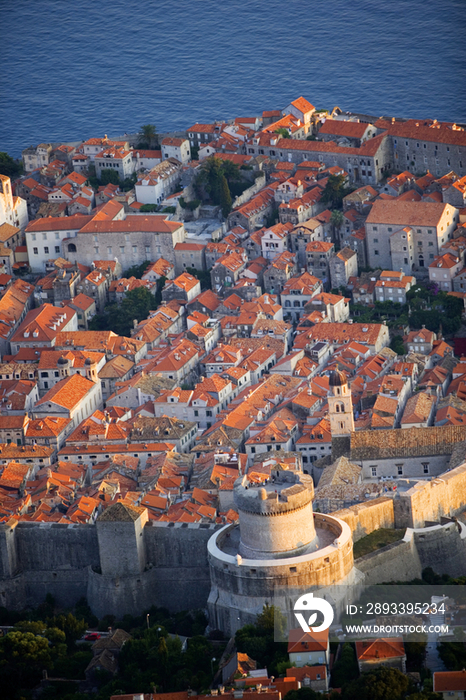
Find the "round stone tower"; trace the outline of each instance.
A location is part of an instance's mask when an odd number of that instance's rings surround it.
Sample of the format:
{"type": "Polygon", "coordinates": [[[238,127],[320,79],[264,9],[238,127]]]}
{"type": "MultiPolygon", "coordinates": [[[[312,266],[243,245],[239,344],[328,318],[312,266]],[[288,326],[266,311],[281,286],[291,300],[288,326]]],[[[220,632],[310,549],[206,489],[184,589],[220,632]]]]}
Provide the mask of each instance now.
{"type": "Polygon", "coordinates": [[[316,549],[318,545],[313,516],[312,503],[314,493],[312,477],[290,471],[278,473],[266,484],[258,488],[248,486],[248,479],[246,475],[236,483],[234,491],[234,498],[240,518],[240,535],[239,554],[250,559],[267,559],[285,556],[290,553],[294,555],[307,549],[313,545],[316,549]]]}
{"type": "Polygon", "coordinates": [[[247,474],[235,482],[234,499],[239,515],[239,523],[225,526],[214,534],[208,542],[211,588],[208,603],[210,627],[220,629],[230,635],[245,624],[254,622],[266,603],[278,605],[290,621],[294,619],[293,606],[299,596],[311,590],[332,590],[332,601],[336,601],[346,595],[346,585],[339,590],[337,584],[354,585],[358,575],[353,565],[353,547],[351,531],[346,523],[334,517],[312,512],[313,484],[310,476],[290,470],[276,470],[266,484],[259,486],[249,481],[247,474]]]}

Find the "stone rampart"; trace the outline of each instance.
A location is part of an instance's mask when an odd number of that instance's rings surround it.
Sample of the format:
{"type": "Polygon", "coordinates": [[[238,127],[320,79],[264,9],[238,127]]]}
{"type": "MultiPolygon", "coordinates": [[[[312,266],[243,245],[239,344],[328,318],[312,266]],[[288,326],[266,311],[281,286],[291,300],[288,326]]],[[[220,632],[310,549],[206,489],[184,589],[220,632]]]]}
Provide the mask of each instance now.
{"type": "Polygon", "coordinates": [[[140,567],[141,558],[122,556],[122,547],[128,546],[131,540],[119,542],[108,537],[98,539],[96,525],[70,525],[14,522],[0,525],[0,604],[13,609],[22,608],[26,605],[36,606],[43,601],[47,593],[51,593],[60,605],[69,605],[86,596],[93,612],[98,615],[109,613],[117,615],[128,613],[137,614],[154,605],[176,611],[206,606],[210,588],[209,567],[207,557],[207,541],[219,526],[199,524],[148,523],[141,531],[134,531],[137,540],[141,540],[145,563],[140,567]],[[103,555],[98,547],[107,549],[103,555]]]}
{"type": "Polygon", "coordinates": [[[15,533],[19,570],[38,571],[78,570],[93,564],[100,565],[96,531],[95,525],[40,523],[26,523],[18,523],[15,533]]]}
{"type": "Polygon", "coordinates": [[[439,574],[447,574],[454,577],[466,575],[466,527],[460,523],[452,521],[445,524],[419,529],[407,529],[403,539],[355,560],[355,567],[365,575],[364,583],[368,585],[394,581],[407,581],[421,577],[423,569],[430,567],[439,574]]]}
{"type": "Polygon", "coordinates": [[[419,481],[410,489],[401,493],[399,498],[394,500],[396,527],[412,527],[416,528],[423,527],[426,521],[440,521],[441,517],[447,517],[457,515],[466,508],[466,463],[453,469],[430,481],[419,481]]]}
{"type": "Polygon", "coordinates": [[[332,513],[333,516],[347,523],[352,532],[354,542],[376,530],[383,528],[391,529],[395,527],[395,518],[393,502],[393,498],[382,497],[366,503],[361,503],[339,511],[332,513]]]}
{"type": "Polygon", "coordinates": [[[355,566],[359,571],[365,575],[364,584],[371,585],[394,581],[409,581],[415,578],[420,578],[423,568],[418,554],[416,550],[414,540],[412,536],[409,535],[402,540],[389,545],[355,560],[355,566]]]}

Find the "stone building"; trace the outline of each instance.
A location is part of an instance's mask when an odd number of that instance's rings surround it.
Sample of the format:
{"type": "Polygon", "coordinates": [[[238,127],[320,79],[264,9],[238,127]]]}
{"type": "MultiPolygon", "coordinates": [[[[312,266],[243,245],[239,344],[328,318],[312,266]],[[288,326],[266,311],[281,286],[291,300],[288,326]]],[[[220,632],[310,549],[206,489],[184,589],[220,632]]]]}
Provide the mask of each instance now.
{"type": "Polygon", "coordinates": [[[443,202],[449,203],[457,208],[464,208],[466,205],[466,175],[453,183],[442,192],[443,202]]]}
{"type": "Polygon", "coordinates": [[[167,280],[163,289],[162,290],[162,301],[167,302],[173,300],[183,300],[187,302],[191,301],[201,293],[201,286],[199,280],[185,271],[173,280],[167,280]]]}
{"type": "Polygon", "coordinates": [[[377,131],[375,126],[366,122],[326,119],[324,123],[320,126],[318,133],[318,139],[324,141],[334,141],[341,145],[346,145],[354,147],[360,147],[366,141],[376,135],[377,131]]]}
{"type": "Polygon", "coordinates": [[[272,294],[277,294],[281,293],[285,284],[293,277],[297,274],[298,270],[295,254],[285,250],[278,258],[274,259],[264,273],[263,278],[263,284],[265,292],[272,294]]]}
{"type": "Polygon", "coordinates": [[[350,277],[357,277],[358,271],[357,253],[349,247],[345,247],[332,257],[329,262],[330,282],[332,288],[346,287],[350,277]]]}
{"type": "Polygon", "coordinates": [[[416,282],[415,276],[405,276],[403,272],[389,271],[385,270],[380,274],[380,278],[375,283],[375,300],[379,302],[390,301],[402,304],[406,304],[406,294],[416,282]]]}
{"type": "Polygon", "coordinates": [[[131,176],[134,171],[133,152],[124,148],[112,146],[103,150],[95,156],[95,162],[96,175],[100,180],[102,172],[110,170],[118,174],[120,181],[124,180],[131,176]]]}
{"type": "Polygon", "coordinates": [[[184,165],[191,159],[191,153],[189,139],[167,137],[162,140],[161,146],[162,156],[163,160],[174,158],[184,165]]]}
{"type": "Polygon", "coordinates": [[[136,200],[143,204],[159,204],[168,196],[176,191],[179,185],[181,173],[181,164],[177,161],[165,160],[155,166],[147,173],[143,173],[138,179],[135,185],[136,200]]]}
{"type": "Polygon", "coordinates": [[[22,151],[22,155],[24,170],[27,173],[47,165],[50,161],[52,152],[52,145],[47,143],[41,143],[36,147],[30,146],[22,151]]]}
{"type": "Polygon", "coordinates": [[[316,295],[322,291],[322,281],[307,272],[305,272],[298,277],[293,277],[285,283],[280,294],[281,304],[284,310],[285,315],[290,315],[293,320],[298,320],[303,314],[305,305],[316,295]]]}
{"type": "Polygon", "coordinates": [[[311,218],[294,227],[290,234],[291,250],[296,253],[299,267],[305,267],[307,261],[306,250],[309,243],[324,240],[324,230],[322,224],[318,219],[311,218]]]}
{"type": "Polygon", "coordinates": [[[367,257],[370,267],[397,270],[402,270],[406,276],[427,267],[439,253],[441,246],[448,241],[456,227],[459,220],[458,210],[448,204],[423,202],[388,200],[376,200],[365,222],[367,257]]]}
{"type": "Polygon", "coordinates": [[[198,243],[187,240],[187,241],[181,243],[177,243],[175,247],[175,270],[176,274],[180,274],[188,268],[193,268],[200,271],[206,271],[206,259],[205,257],[206,243],[198,243]]]}
{"type": "Polygon", "coordinates": [[[463,262],[461,258],[450,253],[446,253],[435,258],[429,265],[429,280],[437,284],[440,290],[445,292],[449,292],[453,290],[453,281],[456,276],[463,268],[463,262]]]}
{"type": "Polygon", "coordinates": [[[415,174],[422,174],[428,171],[438,176],[453,170],[461,176],[466,175],[466,133],[463,128],[453,124],[441,123],[436,120],[425,120],[419,121],[411,119],[403,122],[391,121],[380,119],[374,124],[379,131],[383,130],[390,145],[390,158],[395,170],[402,171],[408,168],[415,174]]]}
{"type": "Polygon", "coordinates": [[[321,279],[324,286],[324,288],[329,281],[330,277],[330,269],[329,264],[335,252],[334,245],[332,242],[319,240],[319,241],[310,242],[305,246],[306,264],[306,268],[309,273],[318,278],[321,279]]]}
{"type": "Polygon", "coordinates": [[[299,164],[303,161],[315,161],[324,163],[326,167],[337,166],[342,168],[348,173],[350,182],[361,185],[376,184],[383,178],[385,173],[393,167],[393,155],[388,137],[383,133],[365,142],[360,148],[338,146],[335,142],[309,141],[279,138],[274,145],[248,144],[247,152],[256,155],[264,155],[299,164]]]}

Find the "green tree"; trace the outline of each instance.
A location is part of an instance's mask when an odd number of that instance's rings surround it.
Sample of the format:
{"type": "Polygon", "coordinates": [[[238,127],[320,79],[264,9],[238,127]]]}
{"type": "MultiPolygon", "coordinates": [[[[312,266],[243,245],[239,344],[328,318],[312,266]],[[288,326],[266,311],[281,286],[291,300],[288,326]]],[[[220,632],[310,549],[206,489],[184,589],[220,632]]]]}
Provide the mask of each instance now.
{"type": "Polygon", "coordinates": [[[147,124],[140,127],[140,131],[139,136],[143,142],[148,144],[149,149],[154,148],[158,141],[156,126],[153,124],[147,124]]]}
{"type": "Polygon", "coordinates": [[[231,195],[226,177],[222,175],[220,183],[220,203],[223,215],[226,219],[232,208],[232,200],[231,195]]]}
{"type": "Polygon", "coordinates": [[[288,692],[285,696],[285,700],[321,700],[322,694],[315,691],[308,687],[303,687],[297,690],[292,690],[288,692]]]}
{"type": "Polygon", "coordinates": [[[358,677],[359,673],[355,652],[352,645],[349,643],[344,643],[341,652],[340,656],[334,665],[332,671],[331,680],[332,678],[332,687],[341,688],[346,683],[358,677]]]}
{"type": "Polygon", "coordinates": [[[208,289],[212,289],[210,270],[206,271],[198,270],[196,268],[188,267],[185,269],[188,273],[196,277],[200,281],[202,290],[208,289]]]}
{"type": "Polygon", "coordinates": [[[85,620],[76,618],[72,613],[64,614],[56,616],[48,621],[50,627],[55,627],[64,632],[66,637],[66,642],[70,648],[74,644],[76,640],[81,638],[87,627],[87,624],[85,620]]]}
{"type": "Polygon", "coordinates": [[[265,604],[261,613],[257,617],[256,626],[266,634],[272,634],[277,639],[283,639],[285,634],[287,625],[286,618],[277,606],[265,604]]]}
{"type": "Polygon", "coordinates": [[[24,620],[15,624],[16,628],[23,632],[30,632],[36,635],[41,635],[45,630],[47,626],[45,622],[39,620],[33,621],[24,621],[24,620]]]}
{"type": "Polygon", "coordinates": [[[118,173],[114,170],[109,169],[111,168],[105,168],[101,170],[101,174],[100,183],[104,185],[111,183],[116,185],[120,184],[120,179],[118,173]]]}
{"type": "Polygon", "coordinates": [[[406,349],[404,345],[402,336],[398,335],[397,335],[392,338],[392,339],[390,343],[390,348],[399,355],[402,356],[406,354],[406,349]]]}
{"type": "Polygon", "coordinates": [[[0,152],[0,174],[13,178],[19,175],[22,171],[22,165],[13,159],[10,155],[5,152],[0,152]]]}
{"type": "Polygon", "coordinates": [[[129,268],[125,271],[123,276],[126,278],[134,277],[137,279],[141,279],[146,270],[150,264],[150,261],[147,260],[139,265],[134,265],[129,268]]]}
{"type": "Polygon", "coordinates": [[[334,208],[341,208],[343,198],[345,194],[345,179],[343,175],[333,176],[335,175],[330,175],[326,185],[322,193],[321,200],[323,203],[327,203],[334,208]]]}
{"type": "Polygon", "coordinates": [[[121,304],[114,303],[106,306],[103,314],[95,315],[88,326],[92,330],[111,330],[121,336],[129,337],[132,329],[134,320],[140,321],[147,318],[150,310],[155,310],[157,303],[152,293],[144,287],[140,287],[127,293],[121,304]]]}
{"type": "Polygon", "coordinates": [[[0,639],[0,686],[2,690],[2,697],[11,698],[19,697],[22,689],[36,685],[40,678],[43,669],[49,669],[53,665],[48,640],[44,637],[35,635],[31,632],[22,632],[18,630],[10,632],[4,637],[0,639]]]}
{"type": "Polygon", "coordinates": [[[342,696],[343,700],[402,700],[407,692],[410,685],[409,679],[406,676],[396,669],[382,667],[367,673],[363,673],[359,678],[344,686],[342,696]]]}
{"type": "Polygon", "coordinates": [[[343,212],[337,209],[336,209],[331,212],[330,222],[333,228],[334,240],[339,240],[339,235],[337,236],[337,230],[339,232],[344,220],[343,212]]]}

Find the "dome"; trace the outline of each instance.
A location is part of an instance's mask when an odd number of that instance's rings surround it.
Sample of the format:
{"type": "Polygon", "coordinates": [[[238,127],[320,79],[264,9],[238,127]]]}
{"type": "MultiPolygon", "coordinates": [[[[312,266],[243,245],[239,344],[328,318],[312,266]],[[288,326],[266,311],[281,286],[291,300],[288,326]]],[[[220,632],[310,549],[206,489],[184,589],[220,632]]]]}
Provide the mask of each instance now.
{"type": "Polygon", "coordinates": [[[91,365],[92,363],[91,359],[89,357],[87,358],[86,359],[84,364],[87,365],[91,365]]]}
{"type": "Polygon", "coordinates": [[[58,359],[57,364],[60,365],[67,365],[69,362],[70,361],[66,358],[62,356],[58,359]]]}
{"type": "Polygon", "coordinates": [[[329,378],[329,386],[334,387],[346,385],[348,380],[344,372],[337,370],[335,370],[330,373],[329,378]]]}

